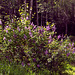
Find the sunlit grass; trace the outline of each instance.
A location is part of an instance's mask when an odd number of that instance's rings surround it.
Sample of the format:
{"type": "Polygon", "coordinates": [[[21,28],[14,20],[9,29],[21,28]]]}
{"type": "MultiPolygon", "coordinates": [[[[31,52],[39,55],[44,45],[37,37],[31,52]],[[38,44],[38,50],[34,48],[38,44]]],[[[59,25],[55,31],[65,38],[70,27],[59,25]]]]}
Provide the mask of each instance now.
{"type": "Polygon", "coordinates": [[[72,64],[67,64],[66,66],[66,70],[62,73],[68,73],[68,75],[75,75],[75,66],[70,65],[72,64]]]}

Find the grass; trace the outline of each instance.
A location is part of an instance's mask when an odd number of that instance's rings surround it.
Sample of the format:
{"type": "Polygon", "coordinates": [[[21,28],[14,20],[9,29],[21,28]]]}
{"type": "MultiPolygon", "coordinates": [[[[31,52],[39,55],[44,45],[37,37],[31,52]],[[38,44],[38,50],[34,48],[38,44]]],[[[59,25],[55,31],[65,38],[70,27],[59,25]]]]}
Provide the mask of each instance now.
{"type": "MultiPolygon", "coordinates": [[[[48,70],[40,71],[39,72],[39,73],[32,72],[31,68],[27,66],[25,66],[23,67],[22,65],[18,64],[18,65],[15,63],[10,63],[10,64],[7,62],[6,61],[2,62],[0,60],[0,75],[50,75],[48,70]]],[[[64,67],[67,69],[63,72],[63,75],[75,75],[75,66],[71,65],[72,64],[68,64],[64,67]]],[[[51,75],[59,75],[59,73],[54,73],[51,75]]]]}
{"type": "Polygon", "coordinates": [[[75,66],[74,66],[71,64],[67,64],[67,68],[66,66],[67,70],[64,71],[66,72],[70,75],[75,75],[75,66]]]}
{"type": "Polygon", "coordinates": [[[10,64],[6,63],[2,62],[4,63],[0,62],[0,75],[47,75],[45,74],[49,75],[48,71],[46,70],[42,72],[41,70],[39,73],[32,72],[31,68],[27,66],[25,66],[23,67],[22,65],[18,64],[18,65],[14,63],[10,64]]]}
{"type": "Polygon", "coordinates": [[[34,73],[32,74],[31,70],[30,72],[28,72],[26,67],[22,67],[22,65],[17,65],[13,63],[12,64],[2,63],[4,64],[0,63],[0,75],[30,75],[34,75],[34,73]]]}

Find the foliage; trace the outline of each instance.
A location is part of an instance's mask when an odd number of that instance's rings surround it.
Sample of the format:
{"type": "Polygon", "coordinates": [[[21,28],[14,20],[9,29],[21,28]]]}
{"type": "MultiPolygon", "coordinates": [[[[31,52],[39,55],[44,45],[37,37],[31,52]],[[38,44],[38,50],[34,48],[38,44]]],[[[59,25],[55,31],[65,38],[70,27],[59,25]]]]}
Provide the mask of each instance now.
{"type": "Polygon", "coordinates": [[[12,23],[10,23],[7,25],[2,33],[2,42],[3,48],[1,50],[3,54],[4,58],[1,59],[7,60],[12,63],[14,60],[14,63],[21,63],[22,66],[25,67],[25,65],[30,67],[33,72],[39,72],[40,70],[44,71],[44,69],[46,69],[51,72],[49,73],[52,74],[56,72],[59,72],[61,75],[62,71],[66,68],[63,67],[65,62],[70,60],[71,55],[75,54],[74,47],[74,43],[70,43],[69,37],[68,39],[64,38],[67,36],[62,36],[60,35],[56,36],[56,32],[55,31],[56,29],[54,23],[50,25],[48,25],[45,27],[41,26],[37,26],[32,23],[30,25],[30,21],[29,21],[27,16],[25,19],[24,15],[22,15],[21,20],[15,21],[15,18],[12,23]],[[15,25],[16,23],[16,27],[15,25]]]}
{"type": "MultiPolygon", "coordinates": [[[[28,13],[30,9],[30,5],[27,9],[25,6],[26,3],[22,5],[22,9],[21,6],[19,10],[21,16],[19,20],[16,16],[15,19],[13,14],[12,16],[12,13],[9,13],[11,21],[7,22],[6,25],[5,29],[3,31],[1,30],[0,35],[0,60],[4,62],[1,62],[0,65],[0,73],[4,75],[5,74],[14,74],[15,71],[15,75],[21,75],[23,73],[27,75],[32,74],[30,75],[35,75],[39,73],[39,75],[47,75],[45,74],[52,75],[61,75],[66,68],[65,67],[67,63],[65,62],[74,62],[75,53],[75,49],[74,42],[73,44],[65,34],[65,36],[61,35],[56,35],[56,31],[55,33],[56,28],[54,24],[55,23],[49,23],[46,21],[47,26],[43,27],[44,26],[37,26],[33,24],[33,22],[31,23],[30,19],[32,15],[33,14],[31,14],[26,13],[26,10],[28,13]],[[14,19],[11,18],[11,16],[14,18],[14,19]]],[[[47,2],[43,0],[40,1],[42,2],[37,2],[37,0],[33,0],[36,1],[33,3],[37,4],[37,6],[36,8],[38,13],[37,13],[37,15],[41,13],[42,16],[44,16],[39,18],[41,18],[41,24],[43,21],[43,24],[44,24],[43,20],[46,15],[46,20],[50,19],[51,21],[56,22],[60,25],[62,20],[63,24],[65,22],[64,26],[68,22],[71,16],[71,14],[67,14],[71,9],[72,8],[68,8],[68,11],[66,11],[66,7],[64,7],[64,5],[67,6],[70,2],[67,4],[64,1],[64,0],[58,2],[59,1],[51,0],[52,1],[47,0],[47,2]],[[42,7],[42,8],[37,7],[40,6],[42,7]],[[39,8],[39,12],[38,12],[38,8],[39,8]],[[57,17],[54,19],[52,18],[57,17]],[[58,10],[59,7],[59,12],[58,10]],[[47,3],[48,1],[48,5],[47,3]],[[50,5],[50,9],[49,7],[50,5]],[[62,18],[63,16],[63,20],[62,18]],[[55,13],[56,12],[58,13],[55,13]],[[54,20],[56,21],[53,21],[54,20]]],[[[15,11],[15,9],[17,10],[18,12],[18,7],[16,7],[15,6],[16,5],[12,3],[14,2],[10,2],[13,0],[9,1],[8,0],[8,4],[11,4],[10,8],[8,5],[6,5],[6,6],[15,11]],[[14,9],[14,6],[16,8],[14,9]]],[[[3,14],[3,22],[6,17],[5,18],[3,14]]],[[[75,39],[71,37],[70,37],[70,39],[75,39]]],[[[37,17],[37,20],[38,20],[39,17],[37,17]]],[[[14,0],[13,1],[17,1],[18,0],[14,0]]],[[[4,3],[6,2],[0,1],[4,3]]],[[[32,2],[31,6],[32,8],[32,4],[33,4],[32,2]]],[[[3,7],[4,7],[2,4],[3,8],[2,6],[4,12],[3,7]]],[[[30,12],[31,13],[32,10],[33,13],[32,9],[30,12]]],[[[11,10],[8,11],[11,12],[11,10]]],[[[2,11],[0,12],[1,14],[2,12],[2,11]]],[[[34,20],[35,22],[36,20],[36,19],[34,20]]],[[[61,26],[60,30],[62,28],[61,26]]],[[[71,4],[70,7],[72,6],[71,4]]],[[[68,0],[65,0],[66,1],[68,0]]],[[[18,5],[18,2],[17,3],[18,5]]],[[[38,24],[38,21],[37,22],[38,24]]],[[[0,28],[1,29],[1,27],[0,28]]]]}

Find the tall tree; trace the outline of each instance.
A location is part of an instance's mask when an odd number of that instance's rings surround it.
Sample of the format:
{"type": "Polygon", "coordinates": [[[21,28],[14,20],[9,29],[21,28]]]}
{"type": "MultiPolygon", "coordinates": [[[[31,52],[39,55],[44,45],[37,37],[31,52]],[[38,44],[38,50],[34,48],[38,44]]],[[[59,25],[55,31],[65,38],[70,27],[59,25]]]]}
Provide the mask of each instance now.
{"type": "Polygon", "coordinates": [[[32,15],[32,10],[33,4],[33,0],[31,0],[30,3],[30,21],[31,23],[32,15]]]}

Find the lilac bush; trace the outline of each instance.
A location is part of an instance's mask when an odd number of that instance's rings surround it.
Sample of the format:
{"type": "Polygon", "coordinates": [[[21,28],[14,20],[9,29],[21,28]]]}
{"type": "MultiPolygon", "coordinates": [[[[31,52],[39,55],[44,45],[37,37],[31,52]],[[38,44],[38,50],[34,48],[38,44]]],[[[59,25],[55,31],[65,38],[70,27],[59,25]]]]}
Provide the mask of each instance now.
{"type": "Polygon", "coordinates": [[[7,61],[9,56],[9,59],[15,62],[20,62],[22,66],[27,65],[34,71],[37,71],[41,69],[42,70],[46,69],[45,68],[50,71],[55,71],[55,72],[59,70],[60,71],[61,71],[63,64],[61,63],[63,63],[68,60],[69,60],[71,55],[75,54],[75,52],[74,43],[71,43],[69,39],[69,38],[62,39],[64,38],[64,37],[60,35],[56,36],[55,31],[56,30],[55,25],[49,25],[45,27],[41,26],[42,27],[37,26],[32,23],[30,25],[29,19],[28,21],[28,16],[26,19],[22,17],[21,22],[19,21],[17,21],[17,27],[14,26],[14,22],[9,24],[9,26],[6,26],[3,32],[2,31],[3,40],[2,38],[3,42],[3,47],[2,49],[5,54],[5,59],[6,57],[7,61]]]}

